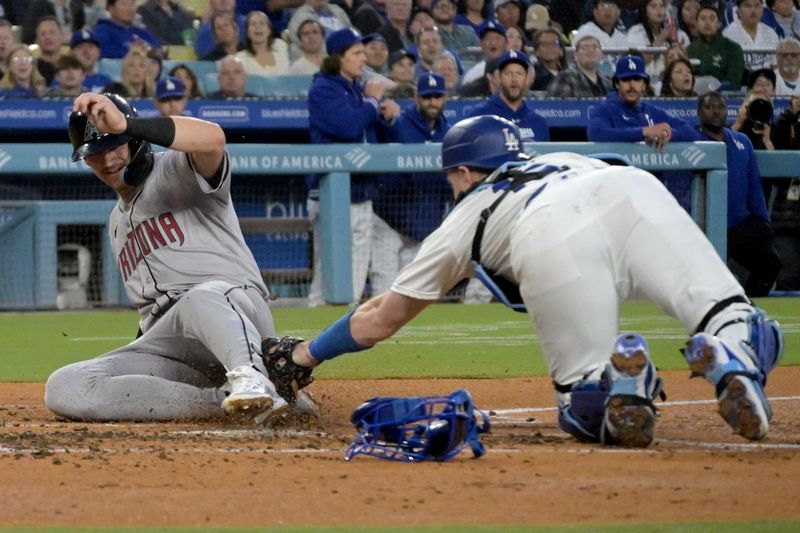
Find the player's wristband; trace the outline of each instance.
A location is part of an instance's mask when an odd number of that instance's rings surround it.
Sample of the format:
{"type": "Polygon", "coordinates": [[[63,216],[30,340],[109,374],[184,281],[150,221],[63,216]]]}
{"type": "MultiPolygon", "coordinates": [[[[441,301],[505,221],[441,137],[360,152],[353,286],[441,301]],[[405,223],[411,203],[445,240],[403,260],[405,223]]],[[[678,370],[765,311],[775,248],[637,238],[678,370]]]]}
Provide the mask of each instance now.
{"type": "Polygon", "coordinates": [[[355,311],[354,309],[335,322],[325,330],[315,339],[310,342],[309,346],[309,350],[313,358],[320,362],[334,358],[342,354],[361,351],[370,348],[370,346],[364,346],[356,342],[350,331],[350,319],[355,311]]]}
{"type": "Polygon", "coordinates": [[[128,136],[165,147],[170,147],[174,141],[176,128],[173,119],[169,117],[155,117],[149,118],[129,117],[127,120],[127,127],[124,133],[128,136]]]}

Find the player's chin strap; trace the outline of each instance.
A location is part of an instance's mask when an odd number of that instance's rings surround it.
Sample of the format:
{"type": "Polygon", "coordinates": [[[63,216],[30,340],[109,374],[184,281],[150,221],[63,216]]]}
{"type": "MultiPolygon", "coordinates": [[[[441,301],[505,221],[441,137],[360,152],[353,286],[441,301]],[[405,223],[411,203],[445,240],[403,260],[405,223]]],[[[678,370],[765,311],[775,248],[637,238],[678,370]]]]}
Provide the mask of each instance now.
{"type": "MultiPolygon", "coordinates": [[[[475,277],[485,285],[496,299],[516,312],[527,312],[526,307],[522,299],[518,285],[504,277],[488,269],[481,264],[481,246],[484,232],[489,218],[509,192],[516,192],[526,183],[541,179],[550,174],[563,170],[565,168],[548,165],[533,172],[523,172],[520,167],[528,162],[510,162],[503,165],[485,179],[484,184],[491,184],[495,190],[504,189],[497,199],[488,207],[481,212],[479,220],[473,240],[471,256],[475,277]]],[[[530,195],[529,202],[544,190],[546,183],[530,195]]]]}

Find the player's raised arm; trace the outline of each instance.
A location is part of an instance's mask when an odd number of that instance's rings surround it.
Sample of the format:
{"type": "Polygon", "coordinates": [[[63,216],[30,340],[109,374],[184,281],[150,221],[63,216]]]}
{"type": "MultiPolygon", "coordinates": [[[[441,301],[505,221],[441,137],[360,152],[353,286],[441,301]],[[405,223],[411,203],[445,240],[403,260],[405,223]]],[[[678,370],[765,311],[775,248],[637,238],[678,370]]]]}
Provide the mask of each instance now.
{"type": "Polygon", "coordinates": [[[101,94],[91,93],[84,93],[74,101],[73,110],[86,114],[100,133],[125,134],[155,144],[190,154],[198,172],[214,185],[218,178],[217,173],[221,164],[225,148],[225,135],[221,128],[215,123],[189,117],[154,117],[150,118],[130,117],[122,113],[109,98],[101,94]]]}

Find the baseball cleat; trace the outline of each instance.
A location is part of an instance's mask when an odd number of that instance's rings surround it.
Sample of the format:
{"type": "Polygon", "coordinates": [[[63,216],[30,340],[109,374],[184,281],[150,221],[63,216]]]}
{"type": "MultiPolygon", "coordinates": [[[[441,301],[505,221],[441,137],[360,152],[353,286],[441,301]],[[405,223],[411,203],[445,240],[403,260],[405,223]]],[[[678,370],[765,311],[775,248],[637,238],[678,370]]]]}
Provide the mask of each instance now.
{"type": "Polygon", "coordinates": [[[767,434],[772,413],[769,403],[757,378],[758,372],[749,358],[739,358],[721,339],[705,333],[697,333],[688,342],[684,354],[694,375],[702,375],[715,386],[720,415],[735,432],[750,440],[762,440],[767,434]]]}
{"type": "Polygon", "coordinates": [[[649,357],[648,347],[644,338],[637,334],[625,334],[618,338],[606,369],[605,378],[610,384],[608,397],[605,408],[604,423],[605,441],[625,447],[646,447],[653,441],[656,413],[652,400],[661,393],[662,381],[656,375],[656,370],[649,357]]]}
{"type": "Polygon", "coordinates": [[[647,447],[654,440],[655,412],[653,408],[647,405],[639,403],[628,403],[629,399],[622,397],[609,398],[605,412],[605,426],[607,434],[612,438],[611,443],[626,447],[647,447]]]}
{"type": "Polygon", "coordinates": [[[221,404],[223,411],[241,423],[259,425],[268,425],[275,419],[286,414],[289,408],[288,403],[276,393],[274,387],[262,373],[250,366],[243,365],[232,370],[226,374],[228,380],[227,387],[229,394],[221,404]]]}

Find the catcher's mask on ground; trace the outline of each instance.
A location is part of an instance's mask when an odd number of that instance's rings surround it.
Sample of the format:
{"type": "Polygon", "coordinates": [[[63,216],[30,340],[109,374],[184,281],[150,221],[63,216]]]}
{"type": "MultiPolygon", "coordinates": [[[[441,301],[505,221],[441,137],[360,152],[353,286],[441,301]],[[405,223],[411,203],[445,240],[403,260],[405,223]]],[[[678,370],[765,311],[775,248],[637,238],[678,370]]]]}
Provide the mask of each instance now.
{"type": "MultiPolygon", "coordinates": [[[[84,113],[78,112],[72,112],[69,117],[68,134],[73,147],[72,160],[74,162],[118,147],[128,142],[131,159],[123,175],[123,181],[130,185],[137,185],[146,178],[152,168],[153,162],[149,144],[140,139],[135,139],[123,134],[100,134],[96,128],[84,113]]],[[[136,109],[125,99],[118,95],[111,93],[104,93],[126,118],[139,117],[136,109]]]]}
{"type": "Polygon", "coordinates": [[[451,459],[460,453],[468,443],[475,457],[481,457],[486,452],[478,434],[489,431],[489,417],[473,405],[471,396],[467,390],[459,389],[447,396],[429,396],[405,398],[377,397],[366,401],[353,412],[351,419],[359,433],[346,452],[345,459],[349,460],[360,454],[406,462],[416,462],[430,459],[442,461],[451,459]]]}

